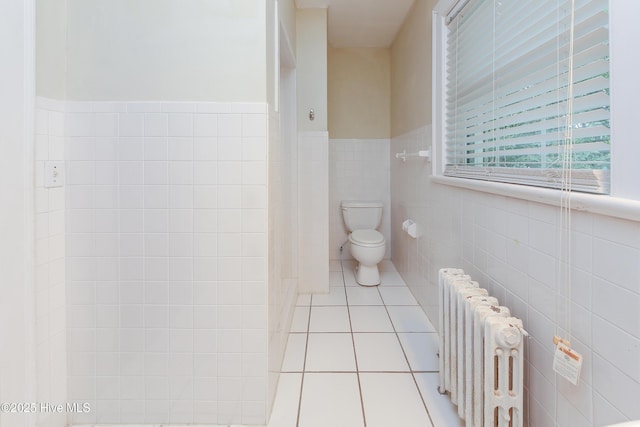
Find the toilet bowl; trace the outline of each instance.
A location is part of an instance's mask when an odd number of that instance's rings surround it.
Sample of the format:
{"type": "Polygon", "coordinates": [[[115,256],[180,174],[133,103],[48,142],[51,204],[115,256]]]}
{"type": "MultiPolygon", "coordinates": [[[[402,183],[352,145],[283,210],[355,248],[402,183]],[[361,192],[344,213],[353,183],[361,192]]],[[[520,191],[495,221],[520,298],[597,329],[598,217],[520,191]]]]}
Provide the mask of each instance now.
{"type": "Polygon", "coordinates": [[[380,277],[377,264],[381,262],[385,255],[386,243],[384,236],[376,230],[370,229],[354,230],[349,237],[349,241],[351,245],[351,254],[358,263],[356,270],[356,280],[360,285],[367,286],[375,286],[380,284],[380,277]]]}
{"type": "Polygon", "coordinates": [[[386,245],[385,237],[375,229],[380,228],[384,204],[379,201],[341,201],[341,207],[345,226],[350,233],[348,238],[351,248],[351,254],[358,263],[356,270],[356,280],[358,284],[365,286],[375,286],[380,284],[380,277],[377,265],[384,258],[386,245]]]}

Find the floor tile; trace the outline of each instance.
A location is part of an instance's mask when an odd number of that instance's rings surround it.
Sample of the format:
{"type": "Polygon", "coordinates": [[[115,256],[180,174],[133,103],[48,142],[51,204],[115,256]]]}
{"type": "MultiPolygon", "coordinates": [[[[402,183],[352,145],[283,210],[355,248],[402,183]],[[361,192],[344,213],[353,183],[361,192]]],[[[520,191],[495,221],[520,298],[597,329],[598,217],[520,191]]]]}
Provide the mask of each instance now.
{"type": "Polygon", "coordinates": [[[448,395],[442,395],[438,392],[439,378],[439,373],[418,373],[414,376],[429,411],[434,427],[462,427],[466,424],[458,416],[456,408],[451,401],[448,395]]]}
{"type": "Polygon", "coordinates": [[[360,373],[360,380],[367,427],[385,427],[392,426],[415,427],[431,427],[432,423],[425,408],[412,375],[408,373],[360,373]]]}
{"type": "Polygon", "coordinates": [[[305,369],[306,372],[312,371],[355,372],[356,368],[352,337],[350,333],[309,333],[308,346],[305,369]]]}
{"type": "Polygon", "coordinates": [[[349,259],[351,260],[342,260],[341,262],[343,271],[348,270],[353,271],[357,265],[359,263],[353,259],[349,259]]]}
{"type": "Polygon", "coordinates": [[[462,427],[461,422],[448,396],[442,396],[437,392],[438,374],[438,338],[432,325],[390,260],[383,260],[379,265],[382,284],[377,287],[364,287],[357,284],[353,271],[357,264],[354,260],[331,260],[330,265],[330,293],[317,295],[301,295],[297,298],[291,329],[286,348],[277,392],[269,427],[362,426],[373,427],[393,425],[429,427],[462,427]],[[420,393],[422,392],[430,412],[426,410],[420,393]]]}
{"type": "Polygon", "coordinates": [[[277,390],[269,422],[268,427],[291,427],[296,425],[300,395],[302,377],[302,373],[281,373],[278,382],[277,390]]]}
{"type": "Polygon", "coordinates": [[[309,317],[309,313],[310,307],[295,307],[290,331],[293,332],[307,332],[309,317]]]}
{"type": "Polygon", "coordinates": [[[358,368],[359,371],[407,372],[409,369],[403,352],[397,337],[395,333],[354,333],[354,339],[358,368]]]}
{"type": "Polygon", "coordinates": [[[387,309],[391,318],[394,327],[397,332],[435,332],[435,330],[420,306],[388,306],[387,309]]]}
{"type": "Polygon", "coordinates": [[[358,305],[383,305],[383,302],[378,291],[378,287],[346,287],[347,301],[349,306],[358,305]]]}
{"type": "Polygon", "coordinates": [[[380,272],[389,271],[397,271],[394,265],[390,259],[383,259],[378,265],[379,270],[380,272]]]}
{"type": "Polygon", "coordinates": [[[337,271],[341,272],[342,270],[342,265],[340,260],[330,260],[329,263],[329,271],[337,271]]]}
{"type": "Polygon", "coordinates": [[[330,271],[329,274],[329,282],[331,287],[338,286],[342,286],[344,285],[343,274],[341,271],[335,272],[337,271],[330,271]]]}
{"type": "Polygon", "coordinates": [[[351,269],[344,269],[343,271],[344,281],[344,285],[348,287],[353,286],[362,286],[357,283],[357,282],[355,278],[354,271],[351,269]]]}
{"type": "Polygon", "coordinates": [[[310,306],[311,304],[311,294],[299,294],[296,302],[296,306],[310,306]]]}
{"type": "Polygon", "coordinates": [[[395,271],[381,271],[380,274],[381,286],[406,286],[406,285],[400,274],[395,271]]]}
{"type": "Polygon", "coordinates": [[[379,291],[381,295],[385,305],[418,305],[418,303],[409,289],[405,286],[401,287],[400,286],[396,287],[380,287],[379,291]]]}
{"type": "Polygon", "coordinates": [[[331,287],[329,294],[314,294],[312,298],[312,306],[327,306],[346,305],[345,289],[342,287],[331,287]]]}
{"type": "Polygon", "coordinates": [[[438,335],[435,333],[399,333],[398,335],[403,349],[406,355],[412,370],[415,371],[439,371],[438,349],[439,345],[438,340],[438,335]]]}
{"type": "Polygon", "coordinates": [[[323,427],[334,426],[355,427],[364,426],[357,374],[353,373],[306,373],[304,377],[300,410],[299,427],[323,427]]]}
{"type": "Polygon", "coordinates": [[[349,318],[346,306],[337,306],[333,307],[329,306],[324,306],[320,307],[316,306],[311,308],[311,316],[309,328],[309,332],[351,332],[349,321],[349,318]]]}
{"type": "Polygon", "coordinates": [[[395,332],[387,314],[384,306],[354,306],[349,308],[353,332],[395,332]]]}
{"type": "Polygon", "coordinates": [[[284,372],[302,372],[304,367],[305,356],[307,341],[307,334],[303,333],[290,333],[288,339],[281,370],[284,372]]]}

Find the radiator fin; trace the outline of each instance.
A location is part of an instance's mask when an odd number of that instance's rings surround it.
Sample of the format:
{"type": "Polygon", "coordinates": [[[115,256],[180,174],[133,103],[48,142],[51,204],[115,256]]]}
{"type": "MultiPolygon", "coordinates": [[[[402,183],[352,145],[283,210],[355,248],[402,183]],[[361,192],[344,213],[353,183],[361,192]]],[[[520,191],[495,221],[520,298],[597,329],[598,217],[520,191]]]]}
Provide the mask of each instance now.
{"type": "Polygon", "coordinates": [[[452,402],[458,407],[458,414],[466,423],[466,427],[523,427],[523,361],[524,331],[522,321],[512,316],[508,307],[500,306],[498,301],[461,269],[446,268],[439,271],[440,339],[440,393],[449,393],[452,402]]]}

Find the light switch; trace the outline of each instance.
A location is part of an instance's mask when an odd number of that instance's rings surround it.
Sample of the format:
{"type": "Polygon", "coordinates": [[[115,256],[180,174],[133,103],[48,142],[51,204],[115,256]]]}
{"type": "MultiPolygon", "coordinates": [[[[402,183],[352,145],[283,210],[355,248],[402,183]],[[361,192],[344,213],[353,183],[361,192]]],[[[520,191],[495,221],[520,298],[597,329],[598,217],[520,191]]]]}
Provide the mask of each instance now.
{"type": "Polygon", "coordinates": [[[45,161],[45,173],[44,171],[45,182],[44,184],[45,188],[58,187],[63,187],[65,179],[64,166],[64,161],[45,161]]]}

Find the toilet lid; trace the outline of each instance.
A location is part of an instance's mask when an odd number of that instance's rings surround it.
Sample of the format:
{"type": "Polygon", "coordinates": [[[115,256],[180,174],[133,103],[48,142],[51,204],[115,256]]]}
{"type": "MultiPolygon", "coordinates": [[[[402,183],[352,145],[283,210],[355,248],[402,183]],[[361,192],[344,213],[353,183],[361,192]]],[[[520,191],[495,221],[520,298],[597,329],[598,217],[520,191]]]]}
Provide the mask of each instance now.
{"type": "Polygon", "coordinates": [[[350,238],[351,241],[368,245],[372,245],[384,243],[385,240],[383,235],[379,232],[375,230],[371,229],[362,229],[360,230],[356,230],[351,233],[350,238]]]}

